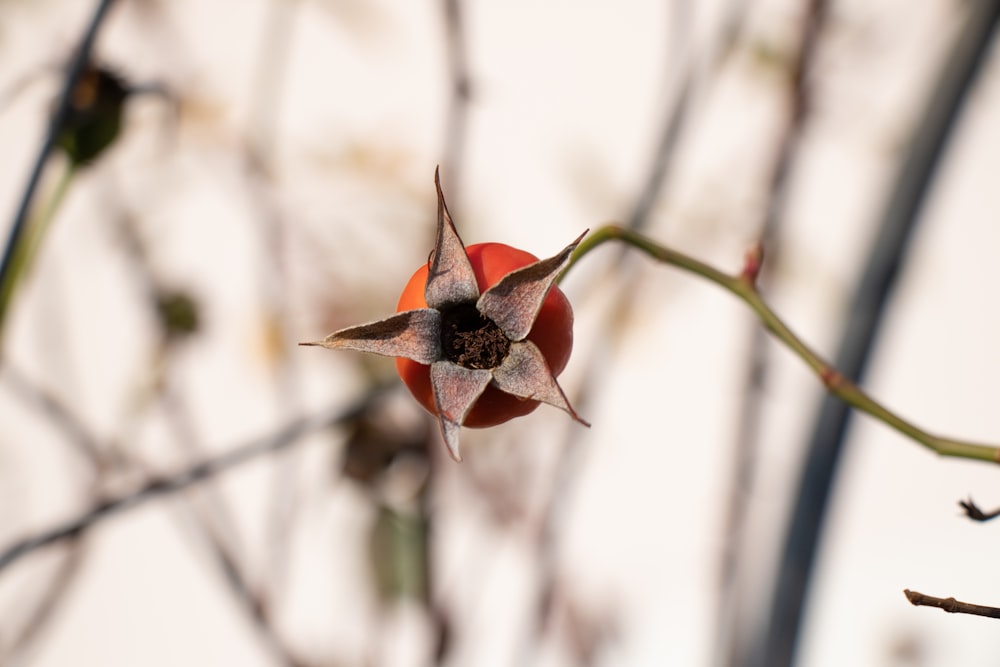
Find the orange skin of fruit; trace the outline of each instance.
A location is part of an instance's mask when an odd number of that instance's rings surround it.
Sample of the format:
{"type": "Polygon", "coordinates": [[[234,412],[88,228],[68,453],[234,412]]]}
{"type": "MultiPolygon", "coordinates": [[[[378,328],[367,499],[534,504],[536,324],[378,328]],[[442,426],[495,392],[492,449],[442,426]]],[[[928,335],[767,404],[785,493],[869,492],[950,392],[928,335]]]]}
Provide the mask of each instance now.
{"type": "MultiPolygon", "coordinates": [[[[547,295],[527,339],[533,342],[542,353],[554,377],[558,376],[566,366],[572,349],[573,337],[573,314],[568,299],[555,285],[547,295]]],[[[538,258],[527,252],[500,243],[485,243],[468,246],[466,250],[481,293],[512,271],[536,262],[538,258]]],[[[533,412],[540,405],[538,401],[522,399],[502,391],[490,384],[471,409],[462,425],[475,428],[490,427],[533,412]]],[[[415,398],[432,414],[437,414],[430,378],[430,366],[397,356],[396,365],[398,374],[415,398]]],[[[428,275],[428,266],[424,265],[413,274],[402,292],[397,307],[397,312],[427,308],[424,293],[428,275]]]]}

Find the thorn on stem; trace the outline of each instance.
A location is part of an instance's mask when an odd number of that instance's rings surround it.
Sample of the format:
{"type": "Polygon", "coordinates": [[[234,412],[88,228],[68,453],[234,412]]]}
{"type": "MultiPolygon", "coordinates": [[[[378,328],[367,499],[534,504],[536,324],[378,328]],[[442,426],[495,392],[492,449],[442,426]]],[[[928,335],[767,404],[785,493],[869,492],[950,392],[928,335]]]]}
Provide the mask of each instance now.
{"type": "Polygon", "coordinates": [[[957,613],[974,615],[992,618],[1000,618],[1000,608],[964,602],[957,600],[953,597],[943,598],[928,595],[915,591],[904,589],[904,594],[909,602],[915,606],[926,606],[938,608],[948,613],[957,613]]]}
{"type": "Polygon", "coordinates": [[[845,380],[844,376],[836,369],[828,366],[829,367],[824,368],[820,375],[821,380],[825,387],[829,389],[834,390],[844,384],[845,380]]]}
{"type": "Polygon", "coordinates": [[[755,286],[760,272],[762,268],[764,257],[764,252],[762,243],[758,240],[749,247],[744,256],[744,264],[740,276],[742,280],[752,286],[755,286]]]}

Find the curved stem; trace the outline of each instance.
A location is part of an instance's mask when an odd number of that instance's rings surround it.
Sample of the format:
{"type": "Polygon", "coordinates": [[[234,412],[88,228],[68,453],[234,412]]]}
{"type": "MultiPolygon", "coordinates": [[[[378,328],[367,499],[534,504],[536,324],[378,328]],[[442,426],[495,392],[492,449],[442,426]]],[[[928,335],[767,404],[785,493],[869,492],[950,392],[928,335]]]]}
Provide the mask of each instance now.
{"type": "Polygon", "coordinates": [[[114,0],[98,0],[93,14],[78,45],[73,58],[67,68],[63,86],[41,147],[31,172],[7,239],[0,256],[0,284],[6,292],[0,302],[0,328],[10,300],[10,295],[7,290],[13,291],[13,285],[17,280],[15,263],[22,243],[22,237],[27,230],[29,214],[33,204],[35,192],[41,181],[43,172],[60,130],[65,124],[71,110],[73,91],[80,76],[90,60],[91,50],[99,30],[114,0]]]}
{"type": "Polygon", "coordinates": [[[27,223],[8,254],[6,269],[0,277],[0,341],[2,343],[5,318],[20,282],[28,272],[39,249],[44,235],[63,201],[76,170],[68,160],[50,198],[41,211],[27,219],[27,223]]]}
{"type": "Polygon", "coordinates": [[[979,444],[932,435],[883,406],[846,378],[794,334],[764,300],[756,289],[755,278],[760,267],[760,252],[755,250],[748,254],[746,265],[740,274],[733,275],[727,274],[681,252],[665,247],[638,233],[616,225],[607,225],[596,230],[579,244],[560,280],[589,252],[609,241],[620,241],[645,253],[657,261],[678,268],[706,279],[728,291],[748,305],[757,315],[767,330],[801,359],[819,378],[830,393],[856,409],[873,417],[927,448],[943,456],[951,456],[1000,463],[1000,447],[979,444]]]}

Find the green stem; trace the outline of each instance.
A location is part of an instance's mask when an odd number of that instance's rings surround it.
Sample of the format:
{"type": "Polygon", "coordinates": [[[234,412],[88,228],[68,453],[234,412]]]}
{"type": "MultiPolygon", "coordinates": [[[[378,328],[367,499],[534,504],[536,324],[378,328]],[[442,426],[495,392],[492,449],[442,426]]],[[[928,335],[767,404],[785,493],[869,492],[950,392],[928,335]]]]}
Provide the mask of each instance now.
{"type": "Polygon", "coordinates": [[[18,286],[30,270],[48,228],[63,201],[76,170],[72,162],[67,160],[54,191],[40,212],[29,219],[25,233],[17,239],[16,246],[12,249],[10,266],[0,286],[0,343],[2,343],[7,315],[18,286]]]}
{"type": "Polygon", "coordinates": [[[859,411],[866,413],[940,455],[972,459],[1000,463],[1000,447],[979,444],[934,436],[887,409],[842,375],[794,334],[761,297],[754,280],[759,268],[759,255],[748,257],[747,266],[741,274],[729,275],[683,253],[663,246],[638,233],[616,225],[608,225],[598,229],[581,242],[573,254],[561,280],[580,259],[599,246],[610,241],[620,241],[645,253],[657,261],[702,277],[728,291],[746,303],[757,315],[767,330],[805,362],[824,384],[828,391],[859,411]]]}

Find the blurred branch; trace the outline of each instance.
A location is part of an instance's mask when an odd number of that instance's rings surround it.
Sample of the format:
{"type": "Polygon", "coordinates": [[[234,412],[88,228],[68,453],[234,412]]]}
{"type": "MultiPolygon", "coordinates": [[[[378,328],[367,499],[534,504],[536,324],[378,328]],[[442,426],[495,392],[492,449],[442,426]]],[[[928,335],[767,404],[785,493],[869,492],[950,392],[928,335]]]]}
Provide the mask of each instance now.
{"type": "Polygon", "coordinates": [[[974,502],[971,497],[965,501],[959,501],[959,505],[964,509],[967,517],[974,521],[983,522],[989,521],[1000,516],[1000,508],[990,512],[983,512],[974,502]]]}
{"type": "MultiPolygon", "coordinates": [[[[230,587],[246,608],[261,634],[263,640],[283,664],[291,666],[302,664],[280,640],[273,629],[264,599],[253,590],[242,573],[242,568],[234,556],[234,552],[206,517],[198,516],[197,524],[209,545],[230,587]]],[[[96,469],[98,477],[97,487],[103,472],[110,468],[108,456],[82,423],[54,396],[32,383],[8,364],[3,370],[3,376],[22,399],[33,404],[83,452],[96,469]]],[[[47,584],[40,601],[30,612],[31,622],[24,625],[25,631],[0,652],[0,663],[25,647],[44,626],[77,572],[83,556],[81,531],[69,537],[65,542],[69,550],[57,573],[47,584]]],[[[197,441],[192,427],[177,399],[164,390],[161,398],[178,439],[193,443],[197,441]]],[[[234,525],[220,495],[210,499],[215,502],[212,507],[225,525],[234,525]]],[[[141,462],[136,461],[135,466],[141,468],[141,462]]]]}
{"type": "MultiPolygon", "coordinates": [[[[744,387],[732,447],[728,503],[722,537],[724,546],[720,566],[719,601],[719,637],[716,645],[720,664],[737,665],[745,660],[745,636],[739,616],[738,589],[739,556],[748,510],[747,496],[755,474],[755,462],[758,454],[764,392],[769,372],[769,352],[765,330],[755,326],[750,333],[750,347],[743,383],[744,387]]],[[[811,105],[809,77],[829,8],[828,0],[807,0],[805,15],[801,23],[796,53],[789,69],[785,105],[783,130],[780,137],[769,177],[767,202],[758,239],[772,260],[780,253],[779,232],[784,219],[790,188],[790,180],[799,156],[811,105]]]]}
{"type": "Polygon", "coordinates": [[[236,559],[237,551],[227,546],[207,517],[198,517],[198,526],[213,552],[216,562],[230,589],[250,616],[259,637],[281,664],[291,667],[303,667],[306,663],[296,656],[290,646],[286,645],[279,635],[274,625],[270,608],[264,595],[252,587],[243,572],[243,567],[236,559]]]}
{"type": "Polygon", "coordinates": [[[25,402],[33,405],[49,419],[50,423],[63,432],[67,440],[71,443],[90,461],[98,461],[101,457],[101,447],[97,441],[84,426],[81,420],[61,401],[52,394],[31,381],[12,364],[5,364],[0,371],[0,376],[13,391],[25,402]]]}
{"type": "MultiPolygon", "coordinates": [[[[467,33],[464,13],[467,6],[460,0],[442,0],[440,5],[444,26],[449,95],[444,120],[444,137],[442,163],[440,168],[448,182],[453,201],[459,200],[463,182],[463,169],[468,129],[469,106],[472,95],[472,85],[468,54],[467,33]]],[[[433,651],[433,665],[448,664],[456,642],[455,633],[460,626],[454,610],[437,586],[438,569],[433,561],[438,545],[425,543],[423,547],[425,585],[422,601],[429,624],[433,651]]],[[[432,454],[426,483],[420,494],[420,520],[426,541],[436,541],[441,533],[437,528],[437,517],[433,507],[435,494],[442,484],[440,461],[432,454]]]]}
{"type": "Polygon", "coordinates": [[[471,96],[471,78],[469,70],[461,0],[442,0],[447,50],[447,63],[450,80],[450,96],[445,124],[445,143],[442,170],[452,192],[458,192],[460,188],[462,160],[466,135],[468,107],[471,96]]]}
{"type": "MultiPolygon", "coordinates": [[[[214,485],[207,483],[200,487],[203,506],[191,504],[196,524],[230,590],[242,605],[252,621],[262,641],[282,664],[291,667],[303,664],[281,638],[274,626],[267,594],[259,587],[252,585],[245,573],[245,562],[238,557],[246,552],[240,544],[237,533],[238,524],[224,494],[214,485]]],[[[204,450],[195,426],[179,392],[168,387],[170,381],[167,377],[159,386],[159,401],[167,417],[168,425],[176,442],[184,445],[187,454],[192,458],[204,450]]],[[[161,354],[168,359],[171,353],[165,340],[161,354]]]]}
{"type": "Polygon", "coordinates": [[[23,620],[20,630],[16,635],[5,635],[0,642],[0,664],[19,664],[18,655],[27,652],[31,645],[46,628],[68,593],[73,582],[82,569],[86,554],[86,548],[81,540],[74,538],[65,543],[64,555],[55,572],[38,593],[38,601],[32,606],[19,606],[18,610],[23,620]]]}
{"type": "Polygon", "coordinates": [[[627,219],[627,227],[640,231],[647,229],[652,211],[665,185],[684,128],[691,96],[692,80],[694,76],[693,67],[685,72],[678,92],[664,115],[660,136],[647,177],[636,204],[627,219]]]}
{"type": "MultiPolygon", "coordinates": [[[[1000,0],[980,0],[959,7],[968,15],[929,94],[879,225],[879,232],[871,250],[860,282],[855,291],[845,331],[834,363],[846,383],[858,382],[863,378],[867,363],[922,207],[943,154],[979,72],[988,61],[989,48],[1000,19],[1000,0]]],[[[759,639],[754,665],[780,667],[792,664],[809,583],[833,483],[844,446],[850,415],[846,405],[826,396],[814,426],[797,491],[770,604],[767,625],[759,639]]],[[[915,438],[935,450],[934,440],[915,438]]]]}
{"type": "Polygon", "coordinates": [[[73,93],[78,81],[88,65],[92,48],[99,30],[114,0],[99,0],[89,23],[66,70],[66,76],[51,119],[10,230],[0,263],[0,328],[1,332],[14,290],[14,283],[17,278],[17,257],[23,244],[33,200],[48,158],[64,125],[71,114],[73,93]]]}
{"type": "Polygon", "coordinates": [[[252,166],[270,175],[277,137],[278,106],[286,99],[281,93],[290,58],[294,13],[299,7],[297,0],[270,0],[268,7],[268,16],[262,27],[264,32],[254,73],[254,79],[248,106],[251,114],[249,121],[249,150],[252,166]]]}
{"type": "MultiPolygon", "coordinates": [[[[245,159],[246,196],[254,213],[250,220],[265,252],[256,278],[264,309],[262,329],[273,376],[274,400],[281,415],[297,414],[301,400],[301,385],[297,377],[297,368],[290,355],[289,312],[292,307],[289,298],[290,289],[286,254],[295,225],[290,225],[276,196],[276,149],[280,145],[279,124],[280,113],[287,99],[282,93],[286,83],[295,35],[296,17],[303,4],[297,0],[270,0],[255,63],[249,106],[252,111],[246,148],[241,154],[245,159]]],[[[300,489],[294,480],[300,467],[298,457],[285,457],[275,468],[263,521],[267,547],[264,560],[269,588],[278,588],[285,577],[288,561],[289,535],[293,525],[289,518],[298,502],[300,489]]]]}
{"type": "Polygon", "coordinates": [[[348,422],[363,412],[367,405],[387,391],[385,386],[376,386],[352,406],[346,408],[294,420],[273,434],[254,440],[217,457],[208,459],[173,475],[152,480],[133,492],[100,502],[79,516],[53,528],[15,542],[0,552],[0,572],[24,556],[36,550],[80,535],[114,514],[139,506],[157,497],[171,495],[263,455],[277,452],[299,441],[302,437],[322,429],[348,422]]]}
{"type": "MultiPolygon", "coordinates": [[[[27,650],[35,638],[45,629],[79,573],[85,557],[85,545],[77,536],[64,542],[65,552],[53,575],[49,577],[39,592],[35,604],[26,604],[19,607],[22,616],[26,618],[18,632],[5,635],[0,642],[0,665],[15,662],[17,655],[27,650]]],[[[34,406],[81,452],[88,461],[96,463],[101,460],[101,449],[96,439],[91,436],[83,424],[65,405],[49,392],[35,384],[10,364],[6,364],[0,371],[0,376],[21,400],[34,406]]],[[[94,489],[98,486],[103,469],[98,465],[94,489]]]]}
{"type": "MultiPolygon", "coordinates": [[[[684,54],[691,25],[690,8],[684,1],[672,0],[668,17],[670,31],[665,30],[663,42],[669,45],[662,63],[662,85],[669,91],[672,83],[679,79],[676,90],[664,107],[659,121],[658,138],[638,194],[626,219],[627,228],[638,230],[648,226],[652,212],[667,183],[680,141],[687,126],[688,111],[692,103],[693,83],[698,80],[698,64],[693,57],[684,62],[684,54]]],[[[558,544],[562,519],[566,516],[585,456],[585,442],[580,440],[578,429],[566,432],[554,466],[544,513],[540,518],[535,545],[538,581],[532,633],[526,637],[520,662],[529,663],[548,632],[553,632],[555,615],[559,606],[568,612],[570,603],[561,589],[565,587],[559,573],[558,544]]],[[[600,386],[600,378],[606,369],[604,364],[598,362],[612,345],[610,337],[600,337],[595,350],[583,370],[583,375],[575,390],[574,405],[587,406],[600,386]]],[[[603,318],[613,330],[615,323],[628,319],[630,310],[634,307],[636,272],[628,271],[615,287],[619,297],[612,300],[613,305],[603,318]]],[[[567,631],[567,649],[576,653],[578,658],[607,639],[602,633],[593,633],[586,638],[592,644],[586,647],[567,631]]],[[[710,49],[710,60],[717,58],[717,51],[710,49]]],[[[621,261],[626,253],[624,248],[616,260],[621,261]]]]}
{"type": "MultiPolygon", "coordinates": [[[[152,394],[146,397],[149,403],[157,402],[163,412],[171,439],[191,462],[203,457],[205,449],[197,427],[185,400],[185,392],[177,384],[176,374],[172,372],[179,344],[198,332],[201,319],[196,301],[185,293],[168,289],[163,280],[154,272],[147,251],[131,216],[124,216],[120,229],[124,248],[132,261],[136,284],[143,288],[146,304],[160,323],[159,337],[151,360],[147,365],[157,376],[152,394]]],[[[262,641],[282,664],[291,666],[301,664],[281,639],[271,620],[271,611],[267,602],[268,596],[262,586],[254,586],[245,574],[246,567],[240,556],[246,552],[240,542],[238,524],[226,497],[216,485],[207,483],[200,487],[200,493],[189,500],[198,537],[205,543],[231,592],[247,613],[262,641]]],[[[146,472],[146,466],[137,460],[135,467],[146,472]]]]}
{"type": "Polygon", "coordinates": [[[910,603],[916,606],[926,606],[938,608],[949,613],[958,613],[974,615],[992,618],[1000,618],[1000,608],[963,602],[959,601],[952,597],[946,598],[938,598],[904,588],[904,593],[910,603]]]}
{"type": "MultiPolygon", "coordinates": [[[[690,10],[686,2],[671,2],[673,13],[673,31],[668,41],[673,47],[666,55],[665,79],[667,84],[677,76],[680,80],[676,94],[664,110],[659,131],[659,137],[643,186],[630,214],[626,217],[626,227],[641,232],[648,226],[651,214],[666,184],[688,117],[688,110],[691,104],[693,83],[698,78],[698,64],[693,57],[684,68],[676,66],[683,61],[683,51],[687,41],[687,34],[691,27],[690,10]]],[[[712,49],[708,59],[714,60],[718,50],[712,49]]]]}
{"type": "Polygon", "coordinates": [[[758,292],[755,281],[761,267],[762,256],[759,247],[752,248],[747,254],[743,270],[739,274],[729,275],[685,254],[661,245],[633,231],[617,226],[609,225],[600,228],[583,240],[575,251],[563,276],[581,259],[597,247],[609,241],[619,241],[643,252],[658,261],[699,276],[721,287],[743,301],[753,310],[770,333],[805,362],[823,383],[828,392],[852,407],[868,414],[942,456],[951,456],[1000,463],[1000,446],[989,446],[931,435],[883,406],[870,397],[834,367],[829,364],[797,337],[767,304],[758,292]]]}
{"type": "MultiPolygon", "coordinates": [[[[264,597],[249,584],[236,557],[243,550],[229,546],[217,525],[232,527],[236,525],[222,495],[216,492],[205,496],[211,515],[207,516],[196,510],[196,526],[209,546],[230,588],[243,605],[260,633],[262,639],[282,664],[292,666],[302,664],[276,634],[264,597]]],[[[35,385],[9,364],[1,370],[7,383],[24,400],[33,404],[61,430],[69,441],[77,446],[96,470],[97,479],[93,487],[98,488],[103,473],[112,467],[108,452],[111,448],[100,446],[81,421],[50,393],[35,385]]],[[[31,611],[32,622],[25,625],[25,632],[14,640],[6,653],[8,657],[26,645],[41,629],[61,598],[73,576],[78,570],[82,554],[80,532],[66,541],[70,549],[57,574],[47,584],[40,601],[31,611]]],[[[159,397],[176,441],[186,445],[189,454],[200,451],[198,436],[176,392],[171,393],[165,381],[157,383],[159,397]]],[[[161,362],[149,364],[154,367],[167,367],[170,336],[165,333],[160,345],[161,362]]],[[[142,461],[121,461],[138,470],[145,469],[142,461]]],[[[142,277],[151,287],[156,281],[145,270],[142,277]]],[[[0,663],[4,654],[0,653],[0,663]]]]}

